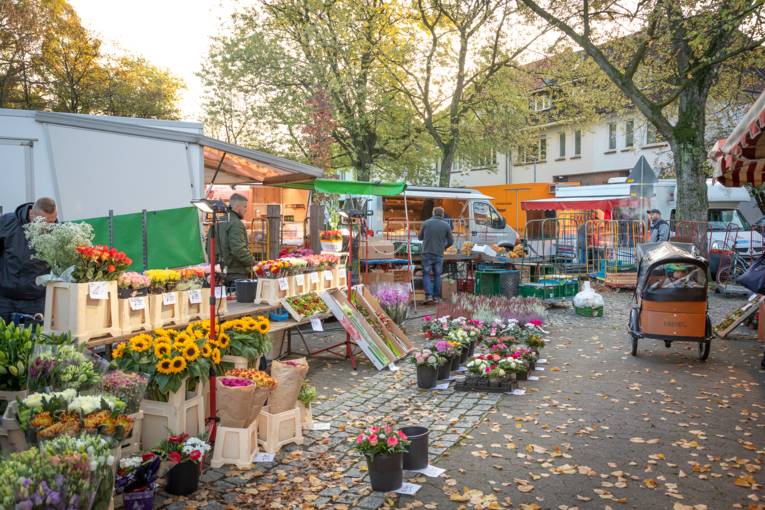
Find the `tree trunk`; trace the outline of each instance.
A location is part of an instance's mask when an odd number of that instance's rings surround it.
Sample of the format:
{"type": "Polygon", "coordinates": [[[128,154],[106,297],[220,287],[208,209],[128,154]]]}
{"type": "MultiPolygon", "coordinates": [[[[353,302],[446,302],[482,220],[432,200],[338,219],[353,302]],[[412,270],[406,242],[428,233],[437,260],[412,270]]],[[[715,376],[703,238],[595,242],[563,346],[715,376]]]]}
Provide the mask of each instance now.
{"type": "Polygon", "coordinates": [[[450,141],[442,150],[439,180],[439,186],[444,187],[450,187],[450,179],[457,148],[455,141],[450,141]]]}

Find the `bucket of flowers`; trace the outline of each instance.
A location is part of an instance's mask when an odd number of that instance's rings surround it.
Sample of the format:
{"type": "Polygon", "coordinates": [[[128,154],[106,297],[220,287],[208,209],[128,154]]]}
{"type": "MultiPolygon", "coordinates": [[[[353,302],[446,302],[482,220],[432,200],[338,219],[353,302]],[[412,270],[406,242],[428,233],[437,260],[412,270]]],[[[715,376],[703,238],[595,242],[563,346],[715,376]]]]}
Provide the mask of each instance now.
{"type": "Polygon", "coordinates": [[[448,317],[433,318],[432,316],[428,315],[423,317],[423,325],[422,327],[424,335],[426,339],[437,339],[442,338],[450,331],[450,325],[448,317]]]}
{"type": "Polygon", "coordinates": [[[123,494],[124,510],[152,510],[158,474],[162,458],[151,452],[142,455],[122,458],[119,461],[115,483],[115,494],[123,494]]]}
{"type": "Polygon", "coordinates": [[[117,279],[118,287],[118,297],[121,299],[126,299],[139,296],[146,296],[148,293],[148,289],[151,283],[151,279],[147,276],[137,272],[125,272],[117,279]]]}
{"type": "Polygon", "coordinates": [[[409,303],[411,296],[409,288],[403,285],[385,285],[380,287],[374,295],[385,313],[390,317],[393,322],[399,326],[403,325],[408,313],[409,303]]]}
{"type": "Polygon", "coordinates": [[[354,447],[358,451],[365,456],[371,483],[372,491],[387,492],[399,489],[403,482],[403,455],[409,444],[408,438],[403,431],[396,431],[394,426],[390,422],[380,426],[370,426],[356,437],[354,447]]]}
{"type": "Polygon", "coordinates": [[[458,327],[452,327],[445,337],[446,340],[458,344],[457,366],[452,365],[452,370],[456,370],[458,368],[460,363],[464,363],[467,359],[471,341],[471,338],[467,330],[468,325],[463,325],[458,327]]]}
{"type": "Polygon", "coordinates": [[[323,251],[334,252],[338,252],[342,251],[343,235],[340,230],[328,230],[321,232],[320,237],[321,246],[323,251]]]}
{"type": "Polygon", "coordinates": [[[429,389],[435,386],[437,379],[439,367],[446,364],[446,359],[437,352],[426,348],[414,351],[411,358],[411,362],[416,366],[417,374],[417,384],[419,388],[425,389],[429,389]]]}
{"type": "Polygon", "coordinates": [[[446,361],[438,369],[438,379],[442,380],[448,378],[453,366],[453,360],[457,358],[458,352],[457,347],[460,345],[454,342],[449,342],[445,340],[439,340],[434,344],[432,349],[446,361]]]}
{"type": "Polygon", "coordinates": [[[512,390],[512,382],[508,373],[501,363],[502,357],[497,354],[478,354],[469,359],[466,365],[467,373],[465,380],[457,383],[455,386],[455,390],[474,391],[504,392],[512,390]]]}
{"type": "Polygon", "coordinates": [[[162,459],[170,462],[172,466],[166,474],[167,483],[164,490],[170,494],[185,496],[193,493],[198,489],[201,467],[205,454],[211,450],[210,445],[202,439],[197,437],[190,437],[187,433],[178,435],[171,435],[159,445],[155,451],[162,459]]]}

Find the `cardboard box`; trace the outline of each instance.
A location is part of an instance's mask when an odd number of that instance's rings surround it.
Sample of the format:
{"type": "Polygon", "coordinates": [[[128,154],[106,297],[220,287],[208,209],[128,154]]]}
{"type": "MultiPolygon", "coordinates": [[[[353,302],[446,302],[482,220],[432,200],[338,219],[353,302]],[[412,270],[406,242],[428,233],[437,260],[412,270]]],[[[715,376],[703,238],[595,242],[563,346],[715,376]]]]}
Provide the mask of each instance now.
{"type": "Polygon", "coordinates": [[[444,301],[451,300],[452,296],[457,293],[457,283],[454,279],[444,278],[441,283],[441,297],[444,301]]]}
{"type": "Polygon", "coordinates": [[[395,249],[392,241],[373,237],[367,238],[367,246],[361,245],[361,258],[365,257],[369,260],[391,259],[395,258],[395,249]]]}
{"type": "Polygon", "coordinates": [[[368,274],[362,273],[361,277],[363,282],[366,277],[366,284],[370,286],[375,286],[384,284],[389,283],[394,283],[395,281],[393,272],[382,271],[376,270],[371,270],[368,274]]]}

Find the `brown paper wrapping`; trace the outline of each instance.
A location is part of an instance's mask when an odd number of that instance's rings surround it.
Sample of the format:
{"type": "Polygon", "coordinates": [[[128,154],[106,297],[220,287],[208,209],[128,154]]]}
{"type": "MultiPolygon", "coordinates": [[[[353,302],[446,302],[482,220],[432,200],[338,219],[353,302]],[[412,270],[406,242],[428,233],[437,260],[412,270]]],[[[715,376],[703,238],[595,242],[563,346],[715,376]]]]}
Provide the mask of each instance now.
{"type": "Polygon", "coordinates": [[[273,360],[271,367],[271,377],[275,379],[277,383],[276,387],[273,391],[269,400],[270,413],[275,414],[293,409],[296,404],[299,392],[308,371],[308,365],[305,358],[298,358],[293,360],[283,361],[273,360]]]}
{"type": "Polygon", "coordinates": [[[271,390],[267,388],[258,388],[255,384],[239,387],[227,387],[222,384],[221,378],[216,378],[217,408],[221,426],[235,428],[246,428],[256,419],[269,396],[271,390]]]}

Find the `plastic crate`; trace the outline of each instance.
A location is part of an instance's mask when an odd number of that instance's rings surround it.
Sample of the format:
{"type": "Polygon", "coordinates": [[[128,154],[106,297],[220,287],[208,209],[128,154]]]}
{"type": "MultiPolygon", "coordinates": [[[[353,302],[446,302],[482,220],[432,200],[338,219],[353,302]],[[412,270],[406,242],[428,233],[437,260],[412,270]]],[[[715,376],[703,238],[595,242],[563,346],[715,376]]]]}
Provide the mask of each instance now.
{"type": "Polygon", "coordinates": [[[513,272],[512,270],[500,269],[496,269],[489,271],[476,271],[476,276],[475,293],[481,295],[503,295],[502,276],[513,272]]]}
{"type": "Polygon", "coordinates": [[[574,297],[579,291],[579,280],[567,280],[565,283],[564,295],[567,297],[574,297]]]}
{"type": "Polygon", "coordinates": [[[575,313],[578,315],[588,317],[603,317],[604,313],[603,307],[594,308],[590,307],[575,307],[575,313]]]}

